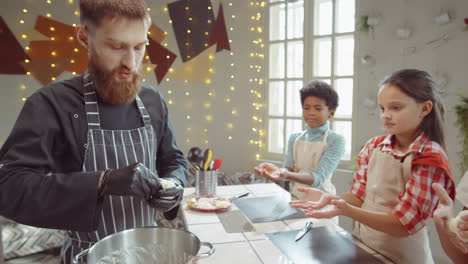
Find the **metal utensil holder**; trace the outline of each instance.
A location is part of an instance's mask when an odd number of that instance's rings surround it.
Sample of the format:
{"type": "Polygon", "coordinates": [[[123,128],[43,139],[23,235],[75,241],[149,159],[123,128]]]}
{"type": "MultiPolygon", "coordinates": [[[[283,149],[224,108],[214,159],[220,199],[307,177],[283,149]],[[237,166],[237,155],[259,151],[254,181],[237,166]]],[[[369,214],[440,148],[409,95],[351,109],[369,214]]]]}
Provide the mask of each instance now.
{"type": "Polygon", "coordinates": [[[197,197],[204,196],[215,196],[216,194],[217,180],[219,171],[196,171],[195,178],[195,183],[196,195],[197,197]]]}

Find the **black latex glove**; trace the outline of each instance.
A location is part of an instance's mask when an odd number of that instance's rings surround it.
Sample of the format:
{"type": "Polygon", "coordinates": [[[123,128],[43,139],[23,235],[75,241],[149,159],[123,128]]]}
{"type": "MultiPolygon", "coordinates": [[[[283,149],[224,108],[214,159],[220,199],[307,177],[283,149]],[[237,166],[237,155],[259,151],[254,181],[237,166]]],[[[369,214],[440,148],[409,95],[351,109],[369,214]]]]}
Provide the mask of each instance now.
{"type": "Polygon", "coordinates": [[[167,212],[174,208],[179,204],[183,197],[183,187],[180,182],[177,178],[162,178],[162,179],[171,181],[175,183],[175,187],[170,188],[166,189],[162,189],[155,195],[148,200],[147,201],[150,206],[160,210],[164,212],[167,212]]]}
{"type": "Polygon", "coordinates": [[[101,195],[107,195],[136,196],[143,200],[147,200],[158,193],[163,188],[157,176],[141,163],[135,163],[125,167],[118,169],[107,171],[105,172],[109,174],[104,176],[104,177],[101,195]]]}

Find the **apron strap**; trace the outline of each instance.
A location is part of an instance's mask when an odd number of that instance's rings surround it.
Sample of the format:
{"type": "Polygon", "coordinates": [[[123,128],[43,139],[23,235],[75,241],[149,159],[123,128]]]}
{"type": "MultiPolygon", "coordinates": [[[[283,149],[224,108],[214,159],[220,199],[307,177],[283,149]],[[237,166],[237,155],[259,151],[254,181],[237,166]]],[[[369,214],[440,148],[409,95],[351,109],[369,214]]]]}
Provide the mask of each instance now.
{"type": "Polygon", "coordinates": [[[87,119],[88,130],[97,129],[101,129],[99,111],[95,89],[93,83],[90,79],[90,76],[88,72],[85,72],[83,79],[83,87],[85,106],[86,113],[87,119]]]}
{"type": "Polygon", "coordinates": [[[305,130],[297,137],[296,138],[293,145],[293,151],[292,149],[293,155],[294,167],[296,167],[296,163],[298,158],[296,153],[297,143],[301,137],[303,137],[307,132],[307,130],[305,130]]]}
{"type": "Polygon", "coordinates": [[[138,95],[137,94],[136,99],[137,105],[141,116],[145,126],[151,126],[151,119],[142,101],[138,95]]]}

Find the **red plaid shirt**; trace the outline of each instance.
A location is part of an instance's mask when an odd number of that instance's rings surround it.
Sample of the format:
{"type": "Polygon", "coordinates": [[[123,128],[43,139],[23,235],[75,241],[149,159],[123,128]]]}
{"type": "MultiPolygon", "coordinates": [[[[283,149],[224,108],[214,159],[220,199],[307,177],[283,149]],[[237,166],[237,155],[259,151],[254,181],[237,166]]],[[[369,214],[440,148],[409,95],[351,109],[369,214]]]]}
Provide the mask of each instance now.
{"type": "MultiPolygon", "coordinates": [[[[412,165],[412,170],[410,178],[405,186],[405,191],[399,197],[399,203],[393,208],[392,212],[401,222],[406,228],[410,234],[413,234],[425,226],[425,220],[431,216],[438,203],[438,197],[431,187],[431,183],[440,183],[448,192],[452,198],[454,194],[453,190],[454,184],[450,178],[444,170],[435,166],[423,165],[412,165]]],[[[397,159],[401,160],[412,152],[419,153],[434,152],[446,157],[445,153],[441,146],[437,143],[429,140],[427,136],[421,134],[410,145],[406,153],[402,153],[392,148],[392,135],[388,135],[377,147],[382,151],[391,155],[397,159]]],[[[368,164],[372,152],[375,147],[375,142],[380,137],[374,137],[366,143],[365,147],[360,152],[358,158],[358,171],[354,174],[353,184],[350,191],[364,201],[365,196],[368,164]]]]}

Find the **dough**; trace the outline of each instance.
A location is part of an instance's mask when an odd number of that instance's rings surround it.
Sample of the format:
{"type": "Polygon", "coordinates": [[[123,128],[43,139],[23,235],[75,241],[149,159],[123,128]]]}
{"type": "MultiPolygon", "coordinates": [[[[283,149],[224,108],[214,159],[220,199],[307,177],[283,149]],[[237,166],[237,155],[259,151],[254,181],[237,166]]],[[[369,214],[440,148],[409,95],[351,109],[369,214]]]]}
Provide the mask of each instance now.
{"type": "MultiPolygon", "coordinates": [[[[160,182],[162,186],[163,189],[165,190],[176,187],[176,183],[172,181],[168,180],[167,180],[160,178],[160,182]]],[[[161,197],[161,199],[166,199],[170,200],[175,198],[175,196],[170,196],[172,197],[161,197]]]]}
{"type": "MultiPolygon", "coordinates": [[[[463,210],[465,211],[461,211],[455,218],[449,220],[448,224],[451,231],[455,233],[460,237],[459,233],[460,231],[458,224],[462,221],[461,218],[462,216],[467,215],[468,215],[468,210],[463,210]]],[[[465,242],[468,242],[468,239],[464,238],[466,239],[461,239],[465,242]]]]}
{"type": "Polygon", "coordinates": [[[172,188],[176,186],[175,182],[168,180],[167,180],[160,178],[160,182],[164,190],[172,188]]]}

